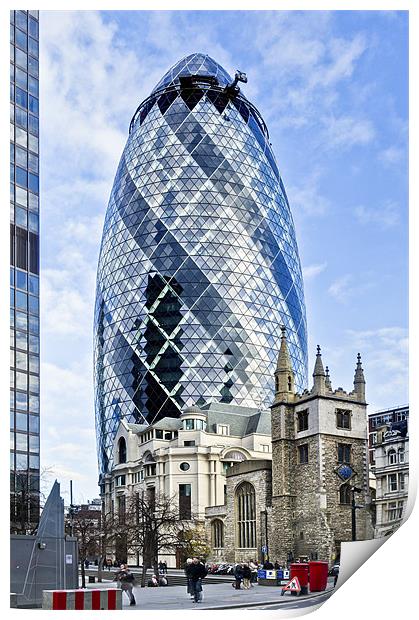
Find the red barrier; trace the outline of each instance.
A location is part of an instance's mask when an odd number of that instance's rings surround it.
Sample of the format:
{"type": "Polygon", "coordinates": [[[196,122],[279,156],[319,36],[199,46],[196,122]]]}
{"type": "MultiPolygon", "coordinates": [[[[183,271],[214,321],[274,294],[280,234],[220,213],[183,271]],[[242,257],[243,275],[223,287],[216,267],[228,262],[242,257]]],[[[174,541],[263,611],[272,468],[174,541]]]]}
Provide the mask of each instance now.
{"type": "Polygon", "coordinates": [[[60,591],[55,591],[57,592],[53,592],[53,600],[52,609],[61,610],[65,610],[66,608],[67,596],[66,592],[60,591]]]}
{"type": "Polygon", "coordinates": [[[43,609],[64,610],[122,610],[122,591],[118,589],[90,589],[80,590],[59,590],[61,591],[44,590],[42,607],[43,609]]]}

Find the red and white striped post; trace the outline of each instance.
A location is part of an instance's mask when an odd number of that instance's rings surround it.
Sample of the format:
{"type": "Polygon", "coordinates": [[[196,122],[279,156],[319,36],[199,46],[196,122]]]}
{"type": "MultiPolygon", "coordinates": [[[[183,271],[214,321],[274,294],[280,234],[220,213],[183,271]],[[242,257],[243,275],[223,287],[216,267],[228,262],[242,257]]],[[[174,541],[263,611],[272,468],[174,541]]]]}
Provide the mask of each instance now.
{"type": "Polygon", "coordinates": [[[122,610],[122,591],[118,589],[91,589],[85,590],[80,589],[76,590],[43,590],[42,609],[63,610],[122,610]]]}

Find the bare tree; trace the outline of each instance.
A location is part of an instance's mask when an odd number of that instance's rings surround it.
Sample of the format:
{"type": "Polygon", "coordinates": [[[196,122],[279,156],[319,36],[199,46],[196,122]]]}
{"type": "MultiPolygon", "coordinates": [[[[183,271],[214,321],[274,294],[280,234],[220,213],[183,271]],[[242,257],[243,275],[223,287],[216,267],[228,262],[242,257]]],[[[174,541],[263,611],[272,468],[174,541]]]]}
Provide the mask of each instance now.
{"type": "Polygon", "coordinates": [[[126,539],[127,547],[131,553],[137,552],[141,554],[143,559],[141,582],[141,587],[145,586],[147,568],[151,566],[156,574],[158,574],[158,558],[160,553],[173,551],[180,545],[181,535],[184,526],[179,517],[179,512],[176,498],[167,496],[163,494],[157,495],[143,491],[130,498],[127,508],[126,517],[124,525],[124,532],[126,539]]]}
{"type": "Polygon", "coordinates": [[[102,582],[102,571],[107,558],[108,550],[114,547],[118,523],[116,518],[111,512],[105,513],[104,508],[102,510],[99,527],[98,540],[98,548],[99,552],[98,563],[98,582],[102,582]]]}
{"type": "Polygon", "coordinates": [[[78,554],[81,567],[82,588],[86,588],[85,562],[89,555],[94,555],[99,552],[100,530],[100,522],[95,518],[90,517],[84,513],[80,515],[76,513],[72,515],[71,526],[69,520],[67,522],[67,529],[71,528],[73,535],[77,538],[78,544],[78,554]]]}

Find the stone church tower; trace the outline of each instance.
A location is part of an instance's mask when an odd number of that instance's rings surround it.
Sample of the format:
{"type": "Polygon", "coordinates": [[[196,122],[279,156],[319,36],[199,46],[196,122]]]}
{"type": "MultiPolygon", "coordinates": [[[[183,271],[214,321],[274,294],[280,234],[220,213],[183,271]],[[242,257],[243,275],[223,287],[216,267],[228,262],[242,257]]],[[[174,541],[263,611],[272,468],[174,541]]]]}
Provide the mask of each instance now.
{"type": "Polygon", "coordinates": [[[353,512],[356,518],[356,540],[372,538],[369,509],[370,501],[368,479],[367,425],[364,376],[359,353],[354,378],[354,389],[348,393],[341,388],[333,391],[328,369],[324,369],[321,353],[318,346],[313,376],[313,387],[302,394],[295,393],[293,372],[284,327],[275,375],[275,398],[271,408],[272,414],[272,505],[270,529],[271,530],[269,556],[282,562],[304,556],[330,562],[340,553],[340,542],[352,540],[353,512]],[[359,508],[352,510],[352,499],[359,508]]]}

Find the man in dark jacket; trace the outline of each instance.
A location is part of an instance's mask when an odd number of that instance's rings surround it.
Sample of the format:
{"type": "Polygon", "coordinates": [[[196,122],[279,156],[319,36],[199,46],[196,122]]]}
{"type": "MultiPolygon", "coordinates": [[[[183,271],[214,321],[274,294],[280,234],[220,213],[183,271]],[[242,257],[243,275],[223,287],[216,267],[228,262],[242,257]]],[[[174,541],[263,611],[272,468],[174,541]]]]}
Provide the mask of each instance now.
{"type": "Polygon", "coordinates": [[[189,569],[191,568],[192,564],[192,558],[188,558],[184,566],[184,570],[187,581],[187,594],[192,598],[194,598],[192,593],[191,578],[190,580],[189,569]]]}
{"type": "Polygon", "coordinates": [[[188,574],[190,581],[191,593],[194,597],[194,602],[196,603],[200,602],[202,589],[202,579],[207,575],[207,571],[204,565],[199,562],[198,558],[194,557],[188,569],[188,574]]]}
{"type": "Polygon", "coordinates": [[[235,583],[235,589],[241,589],[241,582],[243,578],[243,567],[241,564],[237,564],[234,571],[235,583]]]}

